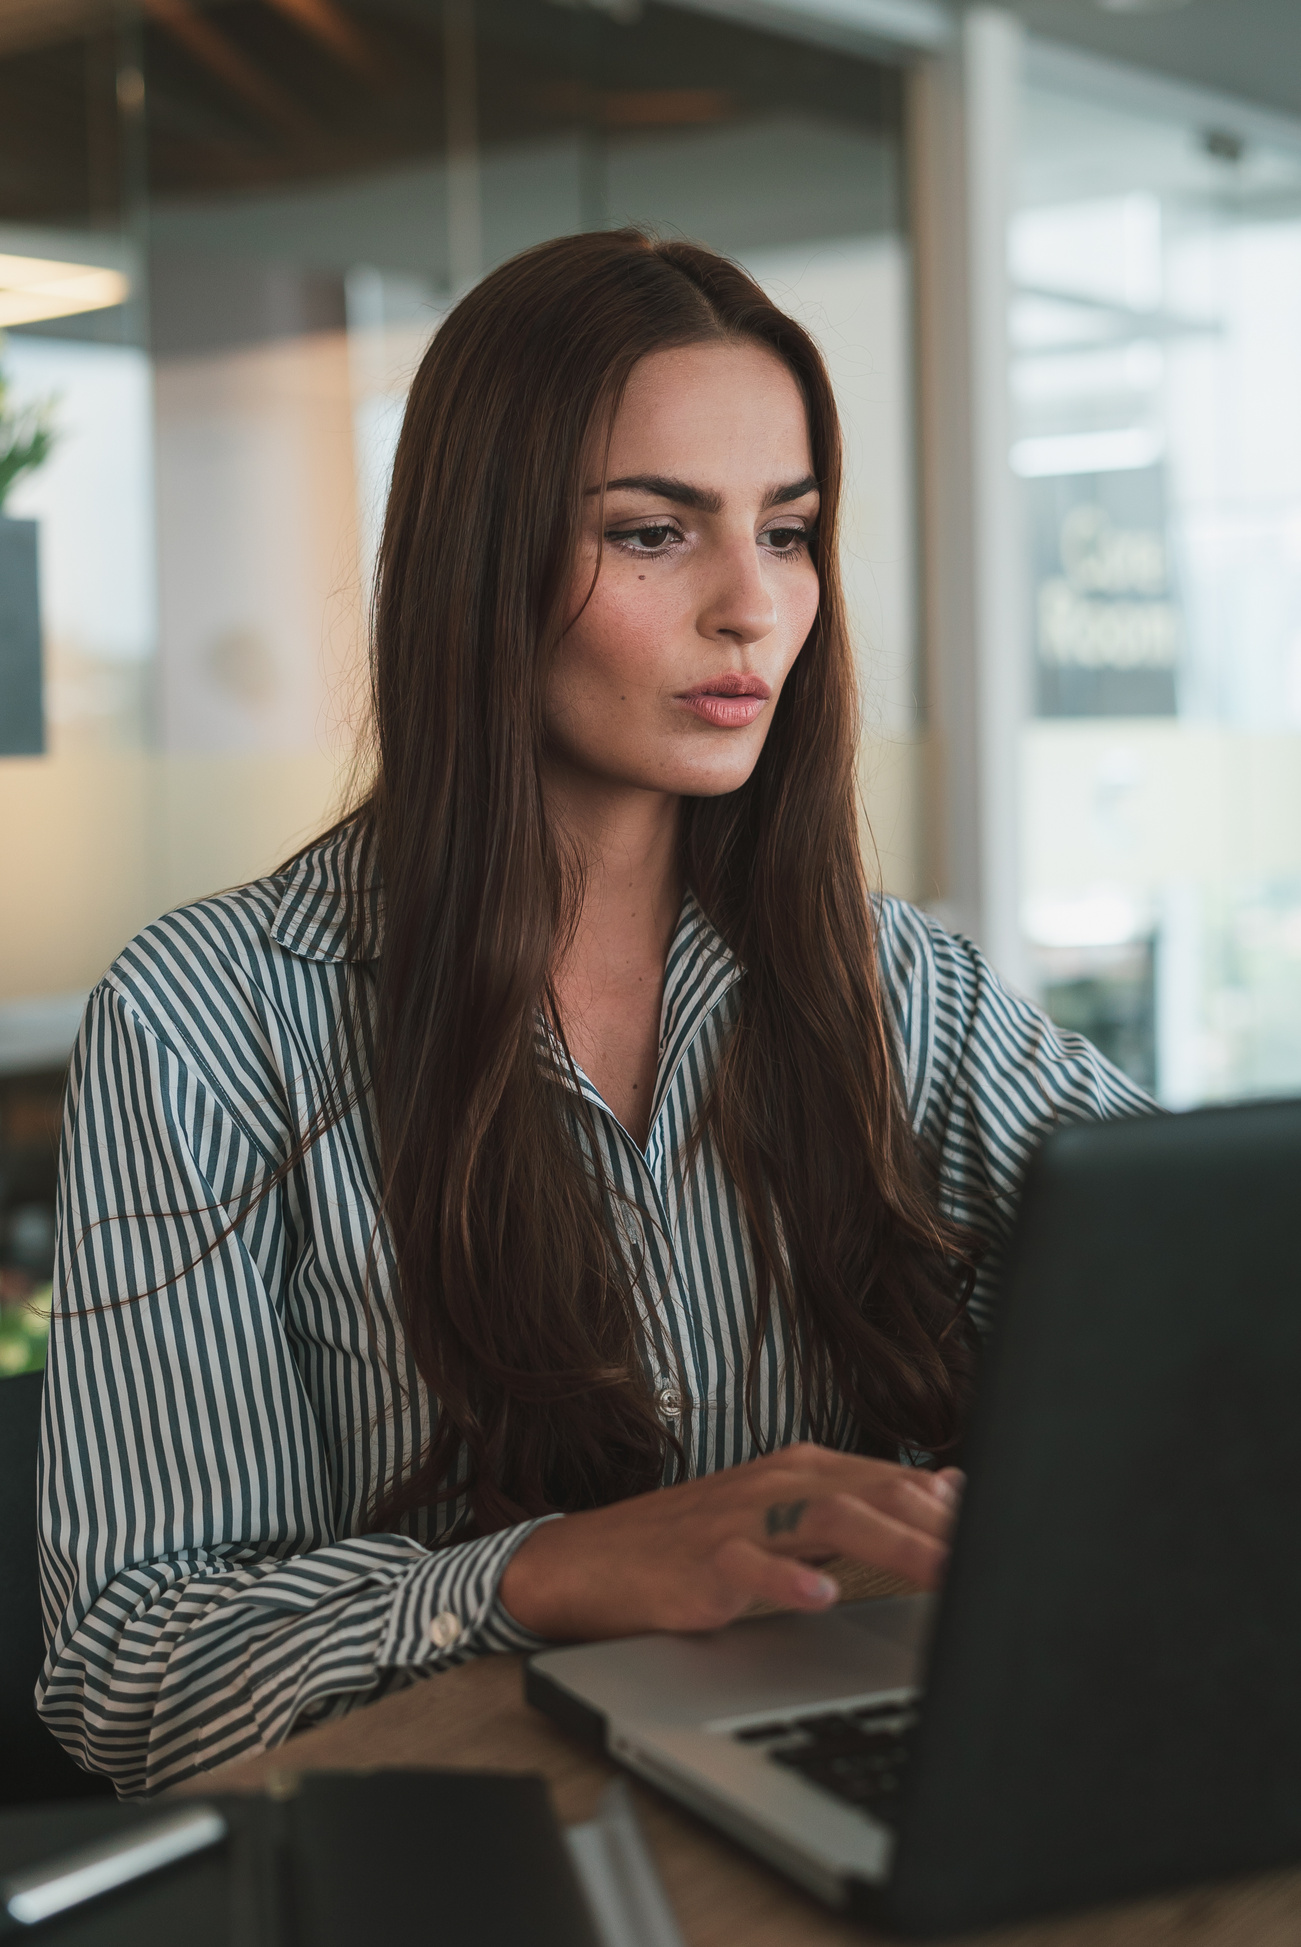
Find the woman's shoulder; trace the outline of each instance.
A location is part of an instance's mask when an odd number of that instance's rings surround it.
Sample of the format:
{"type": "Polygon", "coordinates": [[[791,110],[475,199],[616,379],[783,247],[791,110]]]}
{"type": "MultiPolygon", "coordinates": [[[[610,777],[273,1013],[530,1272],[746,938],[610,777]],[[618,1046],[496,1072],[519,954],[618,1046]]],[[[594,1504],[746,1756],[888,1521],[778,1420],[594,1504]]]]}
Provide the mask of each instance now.
{"type": "Polygon", "coordinates": [[[950,1009],[971,996],[980,981],[991,974],[977,947],[961,934],[948,930],[935,916],[897,896],[880,894],[873,901],[876,924],[878,965],[887,1000],[898,1015],[938,1000],[950,1009]]]}
{"type": "Polygon", "coordinates": [[[266,876],[170,910],[138,933],[108,969],[93,998],[112,996],[160,1038],[182,1049],[210,1051],[212,1045],[265,1018],[267,1010],[320,1008],[322,990],[345,989],[349,963],[374,957],[378,914],[365,866],[364,843],[355,823],[331,831],[266,876]]]}
{"type": "Polygon", "coordinates": [[[874,897],[878,970],[883,1004],[896,1041],[910,1114],[915,1124],[922,1122],[934,1092],[951,1070],[969,1024],[983,964],[978,951],[968,940],[945,929],[931,914],[897,896],[881,894],[874,897]]]}
{"type": "Polygon", "coordinates": [[[1154,1107],[1146,1095],[1081,1035],[1059,1028],[1036,1003],[1005,984],[976,944],[899,898],[882,897],[876,902],[879,964],[884,999],[894,1024],[915,1125],[937,1115],[949,1119],[958,1095],[974,1107],[1000,1140],[1027,1126],[1040,1130],[1058,1121],[1143,1113],[1154,1107]]]}

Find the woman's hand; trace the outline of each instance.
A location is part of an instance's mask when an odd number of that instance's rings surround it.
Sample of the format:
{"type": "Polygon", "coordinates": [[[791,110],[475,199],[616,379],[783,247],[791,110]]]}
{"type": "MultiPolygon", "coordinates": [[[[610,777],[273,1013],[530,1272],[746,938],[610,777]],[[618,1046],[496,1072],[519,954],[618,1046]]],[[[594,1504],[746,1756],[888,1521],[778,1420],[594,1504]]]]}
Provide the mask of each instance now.
{"type": "Polygon", "coordinates": [[[963,1476],[953,1468],[936,1474],[804,1443],[723,1471],[540,1526],[518,1548],[501,1580],[501,1600],[518,1622],[549,1639],[596,1639],[656,1630],[706,1630],[733,1620],[758,1597],[792,1610],[820,1610],[838,1599],[838,1585],[809,1565],[841,1554],[933,1589],[941,1578],[963,1476]]]}

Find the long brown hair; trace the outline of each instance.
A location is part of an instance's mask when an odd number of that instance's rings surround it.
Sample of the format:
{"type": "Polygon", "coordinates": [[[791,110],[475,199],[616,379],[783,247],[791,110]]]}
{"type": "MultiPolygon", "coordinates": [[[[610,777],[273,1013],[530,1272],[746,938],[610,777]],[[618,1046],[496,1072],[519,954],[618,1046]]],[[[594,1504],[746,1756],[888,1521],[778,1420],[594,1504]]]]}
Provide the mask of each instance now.
{"type": "Polygon", "coordinates": [[[739,267],[702,248],[626,230],[563,238],[525,252],[490,275],[448,314],[417,371],[397,451],[377,578],[373,636],[376,778],[359,818],[385,908],[371,1079],[403,1318],[418,1368],[438,1404],[437,1431],[415,1472],[387,1489],[375,1521],[465,1493],[472,1528],[482,1533],[544,1511],[595,1506],[659,1484],[678,1444],[657,1415],[639,1348],[634,1266],[621,1247],[574,1096],[539,1052],[539,1026],[564,1043],[549,979],[581,898],[581,880],[546,817],[539,777],[547,665],[567,626],[586,477],[636,362],[655,350],[712,340],[751,340],[780,356],[803,389],[822,504],[816,549],[821,604],[753,775],[739,791],[683,805],[684,877],[744,968],[739,1012],[703,1116],[748,1217],[758,1278],[752,1347],[775,1305],[786,1313],[814,1436],[828,1434],[837,1397],[866,1453],[949,1452],[959,1434],[972,1360],[963,1300],[969,1241],[944,1221],[907,1116],[877,975],[873,917],[858,846],[855,779],[856,691],[836,558],[841,442],[830,383],[815,344],[739,267]]]}

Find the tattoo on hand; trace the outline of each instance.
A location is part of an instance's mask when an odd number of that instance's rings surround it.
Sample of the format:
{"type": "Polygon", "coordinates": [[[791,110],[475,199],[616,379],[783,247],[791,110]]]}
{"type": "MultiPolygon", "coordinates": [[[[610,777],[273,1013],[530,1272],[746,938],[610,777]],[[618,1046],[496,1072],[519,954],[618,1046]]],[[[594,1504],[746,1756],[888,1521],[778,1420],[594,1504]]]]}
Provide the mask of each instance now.
{"type": "Polygon", "coordinates": [[[768,1507],[765,1513],[765,1526],[767,1534],[771,1536],[794,1532],[798,1527],[808,1504],[806,1499],[786,1504],[778,1504],[768,1507]]]}

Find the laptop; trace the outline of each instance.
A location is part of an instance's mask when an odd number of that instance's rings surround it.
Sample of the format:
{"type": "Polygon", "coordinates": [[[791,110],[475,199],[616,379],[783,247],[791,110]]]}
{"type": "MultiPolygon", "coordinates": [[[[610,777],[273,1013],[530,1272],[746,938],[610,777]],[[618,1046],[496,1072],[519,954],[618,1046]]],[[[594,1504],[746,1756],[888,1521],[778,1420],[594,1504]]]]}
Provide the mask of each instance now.
{"type": "Polygon", "coordinates": [[[969,1478],[943,1594],[847,1604],[829,1612],[742,1621],[706,1635],[656,1635],[542,1651],[527,1664],[526,1697],[553,1718],[845,1912],[914,1935],[970,1930],[1301,1860],[1301,1101],[1280,1101],[1060,1130],[1032,1162],[1005,1265],[999,1320],[965,1457],[969,1478]]]}

